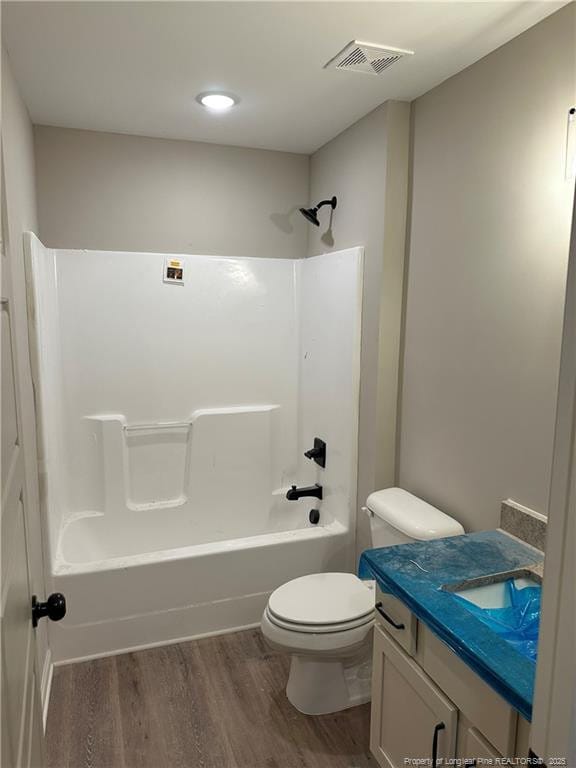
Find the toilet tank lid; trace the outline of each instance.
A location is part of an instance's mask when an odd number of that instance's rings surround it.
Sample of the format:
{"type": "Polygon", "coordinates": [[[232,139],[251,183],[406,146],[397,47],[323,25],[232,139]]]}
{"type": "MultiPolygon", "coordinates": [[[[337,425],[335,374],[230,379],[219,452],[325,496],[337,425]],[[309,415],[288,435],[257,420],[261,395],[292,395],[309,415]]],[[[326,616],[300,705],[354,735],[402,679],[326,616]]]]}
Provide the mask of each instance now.
{"type": "Polygon", "coordinates": [[[448,515],[414,495],[400,488],[389,488],[374,492],[369,495],[366,503],[368,510],[394,528],[410,538],[417,540],[427,540],[464,534],[463,526],[448,515]]]}

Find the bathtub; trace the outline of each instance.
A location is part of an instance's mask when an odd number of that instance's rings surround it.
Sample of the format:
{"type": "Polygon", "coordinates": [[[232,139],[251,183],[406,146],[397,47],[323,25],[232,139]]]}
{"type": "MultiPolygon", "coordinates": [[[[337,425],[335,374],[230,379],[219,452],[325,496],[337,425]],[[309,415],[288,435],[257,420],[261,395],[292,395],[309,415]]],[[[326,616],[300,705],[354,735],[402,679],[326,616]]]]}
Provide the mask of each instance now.
{"type": "Polygon", "coordinates": [[[65,619],[48,627],[54,662],[67,662],[257,626],[271,591],[292,578],[315,572],[352,570],[356,508],[360,339],[362,294],[362,249],[356,248],[305,259],[249,258],[184,255],[186,280],[176,287],[162,279],[169,254],[47,249],[29,232],[25,239],[30,318],[30,347],[38,410],[41,511],[47,535],[45,561],[50,564],[51,588],[64,593],[69,608],[65,619]],[[287,502],[284,494],[291,483],[323,485],[324,498],[287,502]],[[304,457],[317,435],[329,446],[324,469],[304,457]],[[319,506],[320,524],[309,524],[309,509],[319,506]]]}
{"type": "Polygon", "coordinates": [[[196,529],[175,516],[168,525],[159,526],[152,516],[147,520],[121,516],[112,522],[100,514],[83,514],[70,517],[61,532],[53,573],[53,588],[66,596],[69,608],[67,616],[59,623],[50,625],[53,660],[57,663],[70,662],[252,627],[258,624],[271,591],[290,579],[313,572],[349,570],[352,562],[351,539],[348,529],[334,518],[313,527],[307,520],[310,503],[302,502],[276,502],[266,530],[247,531],[252,535],[224,539],[223,530],[196,529]],[[192,534],[197,543],[183,546],[192,534]]]}

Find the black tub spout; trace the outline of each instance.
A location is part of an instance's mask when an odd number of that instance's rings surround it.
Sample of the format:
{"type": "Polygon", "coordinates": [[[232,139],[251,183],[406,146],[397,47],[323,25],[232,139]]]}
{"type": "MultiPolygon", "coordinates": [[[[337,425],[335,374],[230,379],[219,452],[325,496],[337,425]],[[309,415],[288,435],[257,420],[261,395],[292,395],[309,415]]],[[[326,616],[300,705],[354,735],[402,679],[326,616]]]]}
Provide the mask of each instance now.
{"type": "Polygon", "coordinates": [[[312,486],[299,488],[295,485],[293,485],[286,495],[287,500],[297,500],[304,497],[314,497],[321,500],[323,497],[323,489],[321,485],[317,484],[312,486]]]}

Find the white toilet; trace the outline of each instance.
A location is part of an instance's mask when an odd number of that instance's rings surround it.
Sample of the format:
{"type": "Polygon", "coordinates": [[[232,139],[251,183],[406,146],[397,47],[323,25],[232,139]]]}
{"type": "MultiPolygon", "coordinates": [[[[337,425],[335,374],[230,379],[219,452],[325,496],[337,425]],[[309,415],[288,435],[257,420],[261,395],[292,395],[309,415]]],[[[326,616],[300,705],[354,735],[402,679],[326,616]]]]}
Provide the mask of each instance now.
{"type": "MultiPolygon", "coordinates": [[[[286,690],[288,699],[301,712],[312,715],[328,714],[370,701],[371,675],[371,651],[375,596],[374,581],[363,581],[350,573],[321,573],[300,577],[281,586],[272,593],[261,621],[263,635],[271,648],[292,654],[289,677],[286,690]]],[[[371,543],[374,548],[464,534],[464,530],[458,522],[436,508],[400,488],[391,488],[370,494],[364,509],[370,516],[371,543]]]]}

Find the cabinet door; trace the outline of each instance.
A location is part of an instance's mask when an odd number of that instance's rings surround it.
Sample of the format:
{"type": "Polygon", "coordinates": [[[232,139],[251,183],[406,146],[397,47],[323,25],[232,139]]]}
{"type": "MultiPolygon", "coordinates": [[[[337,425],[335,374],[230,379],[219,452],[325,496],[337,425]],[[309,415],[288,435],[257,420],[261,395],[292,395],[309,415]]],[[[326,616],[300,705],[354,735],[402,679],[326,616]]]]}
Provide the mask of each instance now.
{"type": "Polygon", "coordinates": [[[383,768],[404,768],[407,759],[432,759],[434,742],[437,742],[437,759],[454,759],[457,727],[457,709],[415,662],[391,639],[376,626],[374,633],[374,656],[370,744],[372,753],[383,768]]]}
{"type": "Polygon", "coordinates": [[[462,764],[466,761],[466,765],[475,766],[483,763],[479,761],[502,759],[502,755],[497,751],[479,731],[468,723],[464,723],[460,721],[458,731],[458,743],[457,758],[463,761],[462,764]]]}

